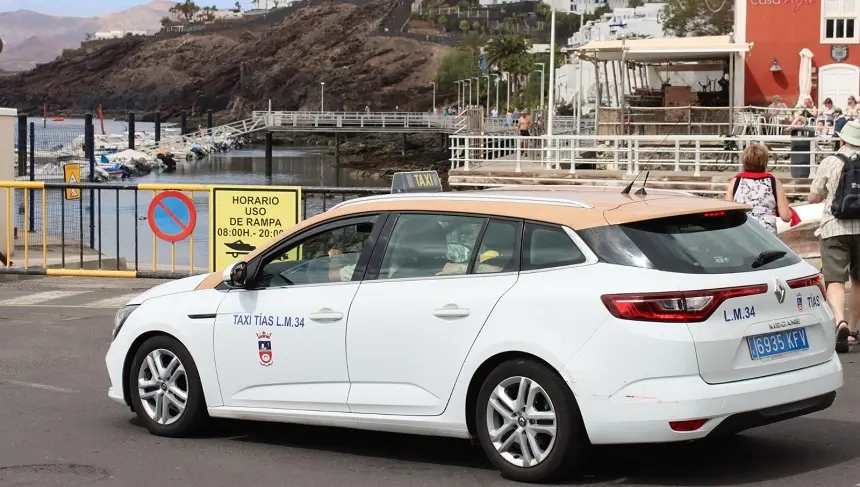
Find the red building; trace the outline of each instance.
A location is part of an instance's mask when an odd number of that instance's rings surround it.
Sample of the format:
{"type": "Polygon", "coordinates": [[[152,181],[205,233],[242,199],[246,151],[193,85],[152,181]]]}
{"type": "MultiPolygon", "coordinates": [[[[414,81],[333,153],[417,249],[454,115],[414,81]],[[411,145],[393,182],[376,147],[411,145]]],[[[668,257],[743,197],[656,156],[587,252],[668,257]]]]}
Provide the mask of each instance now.
{"type": "Polygon", "coordinates": [[[812,85],[811,96],[819,107],[827,96],[833,99],[835,106],[844,108],[849,95],[860,96],[860,34],[860,0],[735,0],[735,41],[753,43],[753,47],[746,57],[742,78],[735,81],[744,87],[744,105],[767,106],[774,95],[779,95],[790,108],[797,104],[799,93],[800,52],[805,48],[812,52],[812,85]]]}

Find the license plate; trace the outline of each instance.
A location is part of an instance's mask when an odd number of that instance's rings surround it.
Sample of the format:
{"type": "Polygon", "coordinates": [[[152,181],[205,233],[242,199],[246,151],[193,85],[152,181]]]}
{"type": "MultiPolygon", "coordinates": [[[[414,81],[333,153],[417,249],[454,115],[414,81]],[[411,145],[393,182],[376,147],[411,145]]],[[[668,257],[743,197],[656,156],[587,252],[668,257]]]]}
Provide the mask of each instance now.
{"type": "Polygon", "coordinates": [[[809,349],[809,345],[805,328],[796,328],[798,329],[787,330],[774,333],[749,337],[747,338],[752,360],[755,360],[782,354],[805,350],[809,349]]]}

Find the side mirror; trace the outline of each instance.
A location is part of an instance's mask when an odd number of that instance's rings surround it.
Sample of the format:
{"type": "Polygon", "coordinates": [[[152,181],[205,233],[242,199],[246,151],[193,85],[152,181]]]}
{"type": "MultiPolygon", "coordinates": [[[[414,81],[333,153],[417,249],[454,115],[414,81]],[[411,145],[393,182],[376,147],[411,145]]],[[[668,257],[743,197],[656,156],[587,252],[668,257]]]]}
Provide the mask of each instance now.
{"type": "Polygon", "coordinates": [[[228,266],[222,273],[222,281],[230,287],[241,288],[245,286],[247,277],[247,262],[239,261],[228,266]]]}

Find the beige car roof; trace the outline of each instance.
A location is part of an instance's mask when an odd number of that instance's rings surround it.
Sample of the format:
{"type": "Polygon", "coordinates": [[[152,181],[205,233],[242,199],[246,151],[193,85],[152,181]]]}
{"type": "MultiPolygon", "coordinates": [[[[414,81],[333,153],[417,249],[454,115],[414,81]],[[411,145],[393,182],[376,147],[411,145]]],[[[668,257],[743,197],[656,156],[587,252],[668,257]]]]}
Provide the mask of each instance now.
{"type": "MultiPolygon", "coordinates": [[[[706,198],[669,190],[648,190],[648,195],[623,194],[616,188],[569,186],[519,186],[515,188],[501,188],[493,190],[406,194],[373,196],[346,201],[319,215],[304,220],[262,245],[242,259],[247,262],[284,238],[322,221],[345,216],[388,211],[439,211],[457,213],[473,213],[525,219],[567,226],[576,230],[682,215],[724,210],[749,209],[746,205],[719,199],[706,198]]],[[[213,288],[221,281],[221,272],[217,271],[202,282],[197,289],[213,288]]]]}

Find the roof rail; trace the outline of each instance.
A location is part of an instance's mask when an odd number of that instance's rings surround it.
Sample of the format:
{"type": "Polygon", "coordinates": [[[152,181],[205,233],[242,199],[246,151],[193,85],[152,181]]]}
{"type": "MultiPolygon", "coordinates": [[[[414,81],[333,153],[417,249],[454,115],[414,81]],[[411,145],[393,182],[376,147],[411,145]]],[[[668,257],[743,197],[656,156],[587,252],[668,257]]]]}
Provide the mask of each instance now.
{"type": "MultiPolygon", "coordinates": [[[[511,183],[513,184],[502,184],[484,189],[483,191],[545,191],[549,192],[558,191],[604,191],[611,192],[620,188],[617,186],[601,186],[577,184],[578,185],[566,184],[551,185],[525,184],[511,183]]],[[[679,194],[687,196],[697,196],[689,191],[663,188],[648,188],[649,193],[664,193],[679,194]]]]}
{"type": "Polygon", "coordinates": [[[490,201],[516,203],[530,203],[588,209],[594,207],[583,202],[560,198],[513,195],[492,194],[481,191],[474,192],[459,192],[425,193],[377,195],[358,198],[339,203],[330,209],[332,210],[351,205],[369,202],[396,200],[400,201],[411,200],[437,200],[460,201],[490,201]]]}

